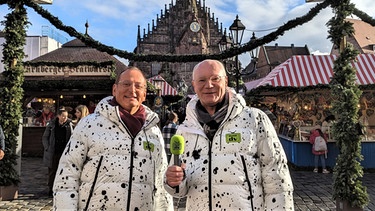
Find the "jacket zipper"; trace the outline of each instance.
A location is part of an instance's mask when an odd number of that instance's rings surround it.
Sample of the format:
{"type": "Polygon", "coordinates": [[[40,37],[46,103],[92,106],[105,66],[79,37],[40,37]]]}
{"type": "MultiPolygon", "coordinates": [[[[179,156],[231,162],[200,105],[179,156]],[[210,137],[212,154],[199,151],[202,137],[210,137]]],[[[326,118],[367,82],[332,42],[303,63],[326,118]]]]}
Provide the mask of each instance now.
{"type": "Polygon", "coordinates": [[[119,114],[119,109],[120,108],[116,107],[116,112],[119,119],[119,120],[127,132],[128,134],[131,138],[131,148],[130,155],[129,178],[128,177],[129,184],[128,193],[127,206],[126,210],[128,211],[130,210],[131,200],[132,182],[133,169],[134,157],[134,147],[135,137],[133,137],[126,125],[122,120],[119,114]]]}
{"type": "MultiPolygon", "coordinates": [[[[208,175],[208,182],[209,206],[209,210],[212,211],[212,206],[213,208],[212,201],[212,181],[211,183],[212,177],[212,144],[213,140],[209,140],[209,145],[208,154],[209,160],[208,165],[209,170],[208,175]]],[[[223,124],[221,124],[218,129],[216,133],[215,134],[220,130],[222,133],[223,129],[223,124]]],[[[220,143],[219,141],[220,147],[220,151],[222,146],[222,142],[221,133],[220,138],[220,143]]],[[[232,113],[234,108],[232,108],[230,112],[230,114],[232,113]]],[[[227,119],[224,119],[223,122],[224,123],[227,119]]],[[[229,118],[232,115],[228,115],[229,118]]]]}
{"type": "Polygon", "coordinates": [[[247,169],[245,159],[243,155],[241,155],[241,159],[244,170],[246,181],[248,185],[250,194],[251,206],[252,209],[250,210],[254,211],[253,200],[254,197],[252,192],[251,183],[249,178],[247,169]]]}
{"type": "MultiPolygon", "coordinates": [[[[130,210],[131,200],[132,184],[133,180],[132,180],[134,160],[134,153],[135,155],[134,147],[135,137],[133,137],[126,125],[122,120],[119,115],[118,107],[117,109],[117,113],[120,121],[124,127],[131,138],[131,149],[130,156],[131,154],[130,163],[129,180],[128,196],[127,205],[127,209],[125,210],[129,211],[130,210]]],[[[151,123],[155,118],[155,117],[150,121],[151,123]]],[[[145,134],[145,129],[143,126],[143,130],[145,134]]],[[[151,157],[151,153],[150,151],[150,155],[151,157]]],[[[147,139],[147,136],[146,137],[147,139]]]]}
{"type": "Polygon", "coordinates": [[[135,140],[132,136],[131,145],[131,151],[130,168],[129,177],[128,181],[129,180],[128,196],[127,205],[127,209],[125,210],[130,210],[131,195],[132,187],[132,180],[133,170],[134,154],[134,140],[135,140]]]}
{"type": "Polygon", "coordinates": [[[91,200],[92,195],[94,190],[94,188],[96,184],[99,172],[99,168],[100,169],[103,158],[103,156],[101,156],[98,164],[98,167],[97,167],[94,179],[92,186],[91,185],[89,196],[84,210],[87,210],[90,202],[91,200]]]}
{"type": "Polygon", "coordinates": [[[212,142],[213,141],[209,140],[209,148],[208,155],[209,159],[208,166],[209,164],[208,168],[209,168],[208,174],[209,172],[208,177],[208,182],[209,204],[209,210],[212,211],[212,187],[211,182],[212,176],[211,172],[212,168],[212,154],[211,156],[212,152],[212,142]]]}

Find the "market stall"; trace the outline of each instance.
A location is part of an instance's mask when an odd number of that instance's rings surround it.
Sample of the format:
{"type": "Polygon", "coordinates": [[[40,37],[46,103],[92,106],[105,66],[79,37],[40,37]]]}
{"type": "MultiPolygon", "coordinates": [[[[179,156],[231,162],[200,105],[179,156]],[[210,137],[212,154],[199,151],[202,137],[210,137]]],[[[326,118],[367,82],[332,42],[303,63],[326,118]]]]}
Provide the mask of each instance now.
{"type": "Polygon", "coordinates": [[[39,156],[43,154],[43,148],[41,139],[47,123],[56,113],[59,108],[64,107],[69,113],[69,118],[75,119],[74,108],[79,105],[85,105],[89,107],[89,110],[104,97],[111,95],[112,86],[115,80],[114,76],[127,67],[127,66],[113,56],[90,47],[88,47],[77,38],[66,43],[60,48],[24,63],[24,73],[25,79],[22,85],[24,92],[23,106],[24,111],[23,118],[23,127],[22,154],[32,156],[39,156]],[[47,108],[51,113],[51,115],[45,115],[44,112],[47,108]]]}
{"type": "MultiPolygon", "coordinates": [[[[301,56],[294,56],[271,71],[265,78],[248,85],[251,89],[249,95],[258,96],[259,104],[265,105],[269,107],[277,117],[275,124],[277,130],[288,157],[289,161],[299,166],[313,166],[313,156],[308,156],[311,151],[311,145],[308,141],[312,130],[318,127],[322,129],[326,134],[329,139],[329,157],[326,163],[331,167],[335,164],[335,160],[338,150],[330,132],[330,122],[333,116],[330,111],[331,103],[333,99],[328,85],[333,75],[333,67],[334,55],[305,55],[301,56]]],[[[371,54],[362,54],[357,56],[357,61],[351,64],[357,71],[357,83],[363,92],[360,100],[359,109],[360,122],[364,127],[364,134],[362,144],[362,152],[364,156],[362,163],[365,168],[375,168],[375,162],[371,161],[375,156],[371,152],[375,147],[375,92],[374,88],[375,76],[375,55],[371,54]]]]}

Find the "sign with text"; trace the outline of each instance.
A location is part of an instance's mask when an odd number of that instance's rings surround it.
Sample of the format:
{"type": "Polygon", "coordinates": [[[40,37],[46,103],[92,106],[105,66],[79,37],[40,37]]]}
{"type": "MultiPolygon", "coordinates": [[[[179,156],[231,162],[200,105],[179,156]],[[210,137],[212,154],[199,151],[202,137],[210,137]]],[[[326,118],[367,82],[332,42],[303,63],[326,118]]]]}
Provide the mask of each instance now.
{"type": "Polygon", "coordinates": [[[82,66],[73,67],[64,66],[66,67],[49,66],[25,66],[25,71],[24,75],[27,76],[62,76],[66,77],[73,76],[111,76],[112,66],[109,65],[105,67],[97,67],[85,65],[81,65],[82,66]]]}

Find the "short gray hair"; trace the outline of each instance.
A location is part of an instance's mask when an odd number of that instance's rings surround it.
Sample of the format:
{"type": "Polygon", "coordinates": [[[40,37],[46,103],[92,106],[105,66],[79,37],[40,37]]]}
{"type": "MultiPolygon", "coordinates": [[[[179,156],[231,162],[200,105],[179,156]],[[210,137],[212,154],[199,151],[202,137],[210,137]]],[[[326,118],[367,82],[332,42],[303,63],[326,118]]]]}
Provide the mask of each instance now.
{"type": "Polygon", "coordinates": [[[222,73],[223,73],[223,76],[227,76],[224,64],[221,61],[217,60],[209,59],[205,59],[207,60],[204,60],[195,65],[192,72],[192,80],[194,80],[194,76],[196,71],[201,64],[205,62],[213,62],[219,65],[222,73]]]}

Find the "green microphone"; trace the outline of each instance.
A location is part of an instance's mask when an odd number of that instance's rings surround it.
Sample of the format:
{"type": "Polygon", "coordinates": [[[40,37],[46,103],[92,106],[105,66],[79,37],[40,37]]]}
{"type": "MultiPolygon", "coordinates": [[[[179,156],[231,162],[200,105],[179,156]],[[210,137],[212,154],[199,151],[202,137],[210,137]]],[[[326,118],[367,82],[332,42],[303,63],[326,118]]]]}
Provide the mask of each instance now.
{"type": "MultiPolygon", "coordinates": [[[[174,165],[181,166],[181,161],[179,155],[183,154],[184,150],[185,143],[184,138],[183,136],[179,135],[173,135],[170,140],[170,151],[172,155],[173,153],[174,161],[174,165]]],[[[179,193],[179,186],[176,186],[176,193],[179,193]]]]}

